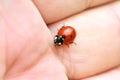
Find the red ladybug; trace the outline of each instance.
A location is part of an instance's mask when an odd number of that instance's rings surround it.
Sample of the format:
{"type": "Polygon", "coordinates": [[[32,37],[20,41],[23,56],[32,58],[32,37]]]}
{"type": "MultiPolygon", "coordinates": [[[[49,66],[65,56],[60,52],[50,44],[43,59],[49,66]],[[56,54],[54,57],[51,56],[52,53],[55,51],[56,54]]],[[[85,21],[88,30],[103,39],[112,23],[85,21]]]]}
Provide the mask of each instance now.
{"type": "Polygon", "coordinates": [[[62,44],[68,45],[72,43],[73,43],[74,40],[76,36],[76,32],[74,28],[70,26],[62,26],[62,29],[61,27],[54,39],[54,44],[58,45],[59,46],[64,45],[62,44]]]}

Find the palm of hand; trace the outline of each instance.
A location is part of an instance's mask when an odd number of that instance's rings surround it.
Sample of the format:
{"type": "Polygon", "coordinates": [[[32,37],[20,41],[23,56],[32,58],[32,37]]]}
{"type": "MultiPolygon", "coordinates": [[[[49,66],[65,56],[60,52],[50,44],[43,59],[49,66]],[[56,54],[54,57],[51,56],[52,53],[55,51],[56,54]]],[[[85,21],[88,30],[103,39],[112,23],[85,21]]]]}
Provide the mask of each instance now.
{"type": "MultiPolygon", "coordinates": [[[[21,4],[19,5],[16,4],[16,8],[13,8],[15,5],[9,8],[5,7],[6,8],[3,12],[3,17],[4,15],[5,23],[3,20],[3,25],[1,25],[5,27],[1,27],[2,38],[1,39],[1,45],[5,47],[1,49],[1,54],[5,54],[1,56],[2,61],[8,60],[6,61],[8,62],[3,64],[6,65],[1,67],[4,70],[6,66],[6,70],[0,74],[4,74],[5,71],[6,72],[5,80],[19,80],[23,79],[27,80],[40,80],[67,80],[67,75],[72,78],[74,77],[78,78],[87,76],[95,74],[111,68],[118,65],[119,56],[113,56],[112,51],[117,53],[115,54],[118,55],[119,45],[115,45],[120,43],[118,35],[119,29],[119,24],[114,16],[114,19],[113,16],[109,17],[111,14],[110,15],[106,15],[104,16],[108,23],[105,23],[105,21],[101,21],[104,19],[102,17],[101,20],[98,24],[102,23],[102,27],[94,24],[94,22],[97,19],[100,20],[99,16],[94,18],[96,19],[95,20],[91,21],[92,17],[100,11],[102,11],[99,9],[95,11],[99,11],[95,13],[89,13],[89,15],[85,15],[88,13],[83,14],[82,19],[80,14],[71,18],[63,21],[64,22],[71,25],[76,26],[80,25],[81,26],[85,26],[80,28],[75,27],[77,30],[78,34],[76,39],[77,45],[72,45],[69,49],[65,47],[57,48],[57,51],[55,47],[54,48],[51,32],[54,34],[54,32],[56,24],[55,25],[50,25],[50,27],[51,33],[49,30],[44,23],[44,22],[36,9],[30,1],[28,6],[24,3],[21,2],[25,9],[21,11],[21,4]],[[109,63],[115,63],[111,65],[105,66],[99,69],[97,69],[96,65],[101,66],[102,66],[109,63]],[[103,53],[105,59],[107,57],[109,59],[104,62],[104,60],[101,60],[103,53]],[[12,13],[7,14],[7,11],[11,9],[11,10],[14,9],[12,13]],[[111,56],[116,60],[110,60],[111,56]],[[104,49],[109,46],[107,45],[109,44],[111,46],[107,49],[104,49]],[[103,51],[104,51],[110,54],[109,55],[104,53],[103,51]],[[113,18],[113,20],[109,20],[109,18],[113,18]],[[116,24],[116,27],[111,27],[116,24]],[[88,25],[93,27],[89,28],[88,25]],[[103,34],[101,34],[101,31],[103,31],[103,34]],[[110,24],[112,22],[115,24],[110,24]],[[101,45],[101,44],[105,44],[106,45],[101,45]],[[92,48],[89,47],[92,45],[92,48]],[[93,61],[97,61],[97,63],[95,62],[93,61]],[[90,21],[92,22],[88,23],[90,21]],[[113,41],[116,40],[118,41],[113,41]],[[100,48],[95,48],[98,47],[100,48]],[[93,57],[96,56],[95,58],[93,57]]],[[[58,23],[57,23],[58,26],[60,24],[58,23]]]]}

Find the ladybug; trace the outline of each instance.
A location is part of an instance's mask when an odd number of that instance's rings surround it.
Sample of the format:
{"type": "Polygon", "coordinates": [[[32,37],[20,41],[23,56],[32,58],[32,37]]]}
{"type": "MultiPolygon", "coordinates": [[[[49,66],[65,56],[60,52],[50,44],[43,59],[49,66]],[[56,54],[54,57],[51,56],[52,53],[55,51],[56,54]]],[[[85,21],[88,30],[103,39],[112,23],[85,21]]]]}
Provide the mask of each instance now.
{"type": "Polygon", "coordinates": [[[62,44],[68,45],[72,43],[73,43],[74,40],[76,36],[76,31],[73,27],[69,26],[63,26],[59,29],[61,30],[58,30],[58,32],[56,36],[54,38],[54,44],[59,46],[64,45],[62,44]]]}

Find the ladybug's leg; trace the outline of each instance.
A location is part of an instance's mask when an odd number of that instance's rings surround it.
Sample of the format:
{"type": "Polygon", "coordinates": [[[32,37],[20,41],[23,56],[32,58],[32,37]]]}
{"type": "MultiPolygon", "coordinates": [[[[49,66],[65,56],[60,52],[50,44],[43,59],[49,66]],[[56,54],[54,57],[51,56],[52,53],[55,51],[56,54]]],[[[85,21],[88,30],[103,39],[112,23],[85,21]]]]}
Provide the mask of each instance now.
{"type": "Polygon", "coordinates": [[[69,45],[67,44],[66,45],[69,49],[69,45]]]}
{"type": "Polygon", "coordinates": [[[78,44],[75,42],[71,42],[76,45],[78,44]]]}
{"type": "Polygon", "coordinates": [[[77,43],[75,42],[71,42],[68,44],[73,44],[77,45],[77,43]]]}

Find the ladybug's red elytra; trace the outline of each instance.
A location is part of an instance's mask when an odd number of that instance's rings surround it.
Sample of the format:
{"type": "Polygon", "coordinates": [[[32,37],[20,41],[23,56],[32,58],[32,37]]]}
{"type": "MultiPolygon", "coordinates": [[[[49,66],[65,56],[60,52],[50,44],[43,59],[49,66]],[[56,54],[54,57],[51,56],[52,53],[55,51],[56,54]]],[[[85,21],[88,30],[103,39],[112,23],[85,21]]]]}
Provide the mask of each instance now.
{"type": "Polygon", "coordinates": [[[59,46],[64,45],[62,44],[68,45],[72,43],[73,43],[74,40],[76,36],[76,32],[74,28],[70,26],[63,26],[59,29],[61,30],[58,30],[58,32],[54,39],[54,44],[59,46]]]}

